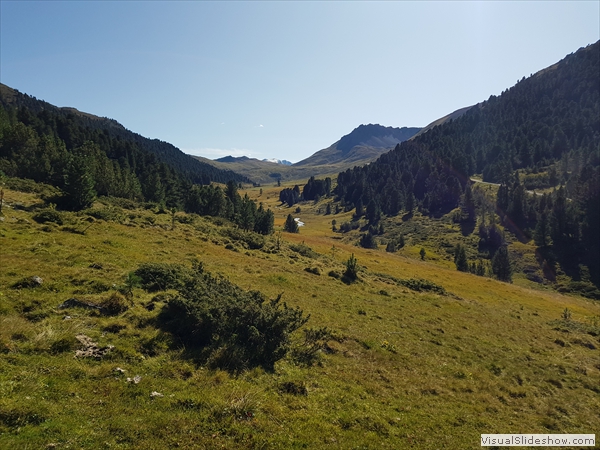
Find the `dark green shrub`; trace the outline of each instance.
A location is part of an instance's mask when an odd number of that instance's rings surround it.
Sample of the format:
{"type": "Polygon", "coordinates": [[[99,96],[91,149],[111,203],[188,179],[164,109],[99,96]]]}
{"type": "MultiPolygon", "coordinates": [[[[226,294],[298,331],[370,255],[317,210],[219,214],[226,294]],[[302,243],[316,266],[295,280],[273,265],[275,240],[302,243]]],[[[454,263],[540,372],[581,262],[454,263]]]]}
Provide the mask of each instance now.
{"type": "Polygon", "coordinates": [[[170,289],[180,289],[190,278],[193,272],[189,269],[179,264],[157,263],[144,263],[133,273],[140,278],[140,286],[147,291],[152,292],[162,291],[170,289]]]}
{"type": "Polygon", "coordinates": [[[375,249],[377,248],[377,244],[374,238],[372,233],[370,231],[360,236],[362,237],[361,238],[359,243],[361,247],[369,249],[375,249]]]}
{"type": "Polygon", "coordinates": [[[305,257],[313,259],[316,259],[319,255],[318,253],[314,251],[307,245],[303,242],[300,244],[290,244],[290,249],[295,252],[305,257]]]}
{"type": "Polygon", "coordinates": [[[239,229],[233,228],[227,228],[224,234],[229,237],[235,241],[243,243],[245,248],[254,249],[260,249],[264,247],[265,243],[265,237],[261,234],[250,231],[243,231],[239,229]]]}
{"type": "Polygon", "coordinates": [[[299,308],[291,308],[281,301],[281,295],[272,300],[267,300],[260,292],[254,291],[247,292],[226,280],[213,277],[198,266],[193,276],[184,285],[179,287],[179,296],[169,301],[163,308],[159,316],[159,324],[168,331],[179,337],[189,350],[198,350],[201,358],[210,366],[236,371],[252,367],[261,366],[268,370],[272,370],[275,362],[284,357],[289,349],[290,341],[290,334],[305,324],[308,319],[299,308]]]}
{"type": "Polygon", "coordinates": [[[311,273],[315,275],[320,275],[321,273],[319,268],[317,267],[306,267],[304,270],[309,273],[311,273]]]}
{"type": "Polygon", "coordinates": [[[57,211],[53,209],[47,209],[38,212],[32,216],[32,219],[41,224],[49,222],[55,223],[59,225],[63,225],[62,214],[57,211]]]}
{"type": "Polygon", "coordinates": [[[123,295],[118,292],[113,292],[110,296],[103,300],[100,304],[103,313],[109,315],[117,315],[122,313],[126,311],[129,307],[130,303],[123,295]]]}
{"type": "Polygon", "coordinates": [[[299,230],[297,222],[294,219],[291,214],[288,214],[288,215],[284,224],[284,231],[292,233],[299,233],[299,230]]]}
{"type": "Polygon", "coordinates": [[[322,351],[328,347],[328,341],[333,340],[334,336],[331,330],[326,327],[321,327],[319,328],[312,328],[304,329],[305,338],[303,344],[294,349],[292,353],[293,360],[298,364],[305,366],[311,366],[318,362],[322,351]]]}
{"type": "Polygon", "coordinates": [[[85,215],[86,214],[97,219],[108,221],[118,222],[122,219],[123,215],[122,211],[114,207],[106,207],[104,208],[99,208],[89,209],[85,211],[85,215]]]}
{"type": "Polygon", "coordinates": [[[412,279],[399,280],[399,284],[400,284],[414,291],[428,291],[443,295],[447,294],[446,290],[442,287],[428,280],[424,279],[412,279]]]}

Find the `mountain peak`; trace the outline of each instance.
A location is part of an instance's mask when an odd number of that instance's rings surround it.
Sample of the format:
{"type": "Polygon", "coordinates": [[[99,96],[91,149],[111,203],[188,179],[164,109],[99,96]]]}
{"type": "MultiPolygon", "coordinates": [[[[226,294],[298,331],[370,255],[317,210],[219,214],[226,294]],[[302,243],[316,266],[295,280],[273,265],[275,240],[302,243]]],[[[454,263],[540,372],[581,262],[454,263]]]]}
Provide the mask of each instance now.
{"type": "Polygon", "coordinates": [[[336,148],[344,154],[348,153],[353,148],[359,145],[380,148],[389,148],[394,146],[399,143],[409,139],[421,129],[419,128],[411,128],[405,127],[401,128],[387,127],[377,124],[361,124],[350,133],[342,137],[337,143],[336,148]]]}

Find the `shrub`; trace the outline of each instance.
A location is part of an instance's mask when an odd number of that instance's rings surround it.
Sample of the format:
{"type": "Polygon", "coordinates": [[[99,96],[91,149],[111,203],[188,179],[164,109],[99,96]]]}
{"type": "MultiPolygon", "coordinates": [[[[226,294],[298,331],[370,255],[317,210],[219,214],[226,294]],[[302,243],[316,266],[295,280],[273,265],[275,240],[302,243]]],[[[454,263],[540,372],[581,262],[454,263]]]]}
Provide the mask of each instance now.
{"type": "Polygon", "coordinates": [[[320,354],[327,346],[329,341],[334,339],[334,336],[331,330],[326,327],[321,327],[319,328],[312,328],[304,329],[305,339],[301,346],[295,348],[292,354],[295,362],[301,365],[308,366],[314,365],[320,359],[320,354]]]}
{"type": "Polygon", "coordinates": [[[305,324],[308,319],[299,308],[291,308],[281,301],[281,294],[276,299],[268,300],[258,291],[244,291],[237,286],[224,279],[216,278],[204,272],[201,266],[197,266],[194,274],[186,283],[178,288],[179,295],[167,303],[159,315],[159,323],[167,330],[178,336],[188,349],[197,349],[210,366],[236,371],[259,366],[271,371],[276,361],[284,357],[289,350],[290,334],[305,324]]]}
{"type": "Polygon", "coordinates": [[[117,208],[113,207],[107,207],[103,208],[99,208],[89,209],[85,211],[85,214],[100,220],[119,222],[122,219],[123,215],[122,211],[117,208]]]}
{"type": "Polygon", "coordinates": [[[63,221],[62,214],[57,211],[53,209],[47,209],[38,212],[32,216],[32,219],[41,224],[49,222],[55,223],[59,225],[63,225],[63,221]]]}
{"type": "Polygon", "coordinates": [[[362,235],[360,241],[360,246],[364,248],[371,249],[375,249],[377,248],[377,244],[374,238],[372,233],[369,231],[368,232],[362,235]]]}
{"type": "Polygon", "coordinates": [[[142,288],[150,292],[164,291],[170,289],[180,289],[192,275],[192,271],[184,266],[178,264],[158,263],[146,263],[141,265],[134,273],[140,280],[140,284],[142,288]]]}
{"type": "Polygon", "coordinates": [[[303,256],[308,258],[315,259],[318,257],[318,253],[314,251],[307,245],[303,242],[300,244],[290,244],[290,249],[295,252],[303,256]]]}
{"type": "Polygon", "coordinates": [[[0,425],[12,429],[18,429],[27,425],[39,425],[46,420],[44,413],[28,408],[9,408],[3,405],[0,408],[0,425]]]}
{"type": "Polygon", "coordinates": [[[120,314],[124,312],[129,308],[130,304],[123,295],[117,292],[113,292],[112,294],[101,302],[100,305],[104,314],[111,315],[116,315],[120,314]]]}
{"type": "Polygon", "coordinates": [[[253,249],[260,249],[264,247],[265,243],[265,237],[258,233],[250,231],[245,232],[239,229],[233,228],[229,228],[225,230],[225,235],[236,241],[244,243],[246,248],[253,249]]]}
{"type": "Polygon", "coordinates": [[[434,282],[424,279],[418,279],[410,278],[412,279],[399,280],[399,284],[400,284],[412,290],[417,291],[428,291],[443,295],[447,294],[446,290],[441,286],[434,283],[434,282]]]}

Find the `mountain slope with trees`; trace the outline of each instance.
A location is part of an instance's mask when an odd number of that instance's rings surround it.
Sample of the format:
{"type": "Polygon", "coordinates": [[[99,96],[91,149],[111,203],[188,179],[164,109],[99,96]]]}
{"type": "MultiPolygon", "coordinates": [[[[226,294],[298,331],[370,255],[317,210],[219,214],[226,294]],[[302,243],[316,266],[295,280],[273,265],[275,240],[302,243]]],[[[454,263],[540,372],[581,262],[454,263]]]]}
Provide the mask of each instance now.
{"type": "MultiPolygon", "coordinates": [[[[459,206],[463,207],[471,185],[470,176],[481,173],[484,181],[500,184],[497,203],[492,208],[492,213],[497,212],[504,226],[525,242],[535,235],[541,261],[551,266],[558,264],[576,280],[600,282],[599,251],[600,224],[598,211],[600,202],[600,92],[598,75],[600,71],[600,43],[595,43],[568,56],[558,63],[518,82],[515,86],[471,108],[461,116],[397,146],[370,165],[347,170],[339,174],[335,193],[345,204],[354,206],[364,215],[363,208],[373,212],[368,218],[373,226],[382,213],[393,216],[402,211],[410,213],[416,208],[425,214],[440,216],[459,206]],[[529,195],[527,189],[555,189],[545,195],[529,195]]],[[[503,245],[501,239],[491,253],[503,245]]],[[[471,213],[466,220],[475,220],[475,214],[471,213]]],[[[481,229],[482,239],[490,233],[481,229]]]]}
{"type": "Polygon", "coordinates": [[[221,170],[192,158],[166,142],[148,139],[127,130],[116,121],[80,112],[72,108],[59,108],[1,85],[0,106],[0,179],[5,177],[24,178],[58,187],[62,192],[49,200],[60,208],[77,211],[91,207],[97,196],[115,197],[155,203],[161,211],[183,209],[187,212],[227,218],[246,231],[269,234],[273,231],[273,213],[238,193],[237,189],[239,182],[249,182],[248,178],[230,171],[221,170]],[[211,185],[211,182],[227,183],[225,189],[211,185]]]}
{"type": "Polygon", "coordinates": [[[114,120],[81,112],[73,108],[60,108],[17,91],[5,85],[0,85],[0,169],[8,175],[33,179],[62,187],[62,170],[67,164],[67,159],[76,150],[93,143],[94,149],[87,148],[87,152],[92,154],[96,164],[103,164],[109,178],[115,176],[114,185],[121,179],[125,187],[120,188],[121,192],[106,192],[109,195],[144,198],[154,201],[155,193],[145,192],[156,186],[156,173],[168,196],[177,197],[175,186],[187,183],[206,184],[213,182],[225,183],[230,180],[237,182],[250,182],[247,178],[231,171],[221,170],[188,156],[172,145],[156,139],[149,139],[130,131],[114,120]]]}

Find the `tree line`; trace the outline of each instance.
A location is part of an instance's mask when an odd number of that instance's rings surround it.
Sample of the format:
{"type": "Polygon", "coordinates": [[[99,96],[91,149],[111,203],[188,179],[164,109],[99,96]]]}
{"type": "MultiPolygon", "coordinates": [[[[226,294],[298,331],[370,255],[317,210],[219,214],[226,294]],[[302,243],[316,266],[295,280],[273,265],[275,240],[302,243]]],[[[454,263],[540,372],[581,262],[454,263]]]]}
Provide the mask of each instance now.
{"type": "Polygon", "coordinates": [[[249,181],[246,177],[199,162],[166,142],[148,139],[127,130],[114,120],[87,115],[71,109],[60,108],[12,90],[3,85],[0,98],[0,172],[11,177],[26,178],[56,186],[65,193],[53,201],[61,208],[79,210],[89,207],[97,196],[109,196],[156,203],[165,208],[183,209],[199,214],[225,217],[246,230],[269,235],[273,229],[273,213],[246,197],[242,198],[237,191],[238,183],[249,181]],[[228,183],[225,190],[210,184],[213,182],[228,183]]]}

